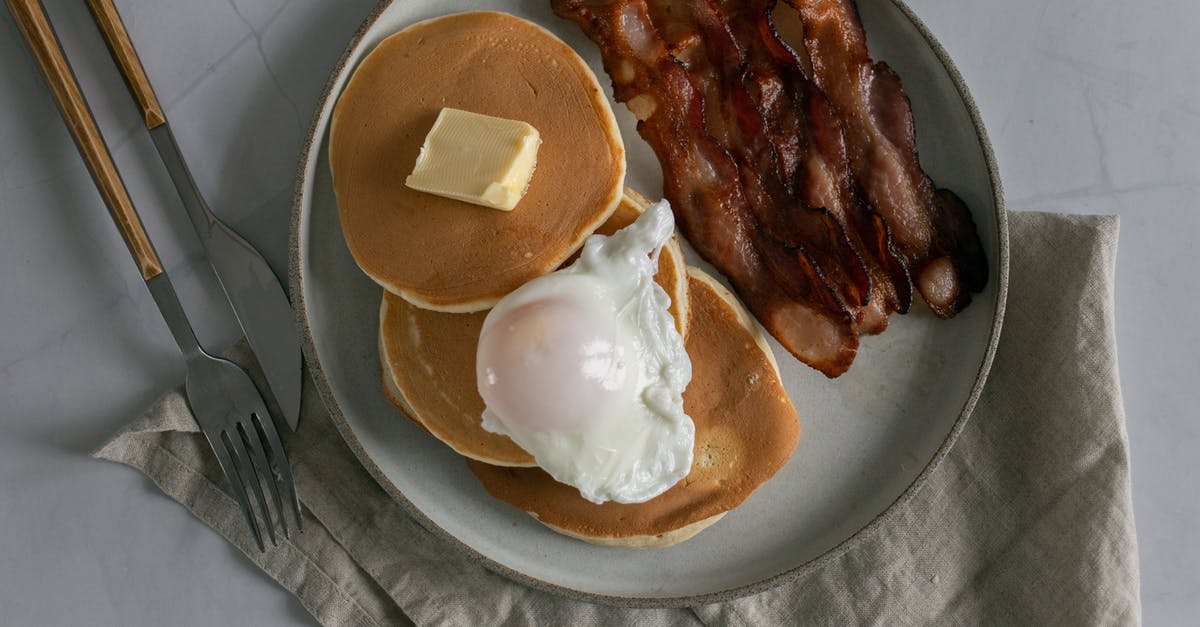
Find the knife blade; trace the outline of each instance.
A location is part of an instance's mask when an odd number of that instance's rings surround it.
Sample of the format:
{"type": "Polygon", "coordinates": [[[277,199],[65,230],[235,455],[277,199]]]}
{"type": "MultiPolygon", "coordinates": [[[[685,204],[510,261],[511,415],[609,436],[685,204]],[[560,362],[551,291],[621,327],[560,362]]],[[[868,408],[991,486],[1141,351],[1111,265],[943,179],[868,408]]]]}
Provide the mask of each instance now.
{"type": "Polygon", "coordinates": [[[180,197],[212,267],[245,335],[261,366],[269,388],[266,392],[273,397],[286,423],[294,432],[299,420],[302,380],[302,357],[292,308],[278,278],[258,251],[213,214],[199,191],[117,11],[110,0],[87,0],[87,4],[135,100],[141,109],[153,143],[180,197]]]}
{"type": "Polygon", "coordinates": [[[300,407],[302,355],[294,324],[294,314],[289,301],[277,277],[259,252],[229,227],[215,217],[207,207],[184,161],[167,121],[149,131],[152,141],[168,172],[207,253],[207,257],[235,313],[241,327],[262,368],[271,392],[287,424],[294,431],[298,423],[300,407]]]}

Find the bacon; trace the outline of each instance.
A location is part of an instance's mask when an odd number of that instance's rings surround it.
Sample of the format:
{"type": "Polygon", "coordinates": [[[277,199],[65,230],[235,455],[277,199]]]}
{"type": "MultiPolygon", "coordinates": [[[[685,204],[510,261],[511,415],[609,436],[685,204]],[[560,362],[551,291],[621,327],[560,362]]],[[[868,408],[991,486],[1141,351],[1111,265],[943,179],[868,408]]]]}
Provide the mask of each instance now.
{"type": "Polygon", "coordinates": [[[613,81],[614,95],[639,117],[638,131],[655,152],[663,168],[665,194],[673,207],[681,230],[698,252],[728,278],[756,317],[795,357],[831,377],[842,374],[852,362],[859,343],[852,316],[831,292],[809,254],[768,233],[746,195],[736,161],[711,135],[705,123],[704,101],[681,63],[672,57],[650,19],[644,0],[551,0],[555,14],[577,23],[600,48],[605,68],[613,81]]]}
{"type": "Polygon", "coordinates": [[[778,152],[789,151],[796,145],[801,155],[791,167],[793,184],[811,206],[824,206],[843,226],[850,243],[871,279],[871,295],[859,327],[860,333],[879,333],[886,328],[888,315],[895,311],[906,312],[911,301],[911,284],[907,270],[891,249],[886,225],[882,218],[865,207],[856,193],[850,170],[841,123],[824,96],[811,81],[795,52],[780,39],[771,20],[775,0],[715,0],[731,33],[745,45],[746,81],[758,95],[760,111],[776,127],[771,139],[778,152]]]}
{"type": "Polygon", "coordinates": [[[871,282],[861,260],[847,238],[842,222],[820,202],[806,202],[792,194],[787,178],[780,175],[775,148],[766,133],[767,122],[748,91],[744,67],[746,56],[742,45],[729,30],[716,6],[706,0],[647,0],[646,4],[653,24],[664,39],[670,53],[687,71],[692,83],[702,95],[707,132],[735,161],[748,203],[757,221],[771,237],[802,252],[815,266],[826,285],[857,320],[861,319],[861,308],[869,299],[871,282]]]}
{"type": "Polygon", "coordinates": [[[918,291],[939,317],[950,318],[970,303],[970,292],[980,291],[987,282],[986,260],[971,215],[965,204],[948,190],[937,190],[919,164],[911,107],[898,76],[885,64],[871,61],[865,37],[853,0],[787,0],[798,12],[804,28],[804,41],[816,85],[822,90],[842,120],[852,173],[869,205],[885,219],[897,254],[912,274],[918,291]]]}

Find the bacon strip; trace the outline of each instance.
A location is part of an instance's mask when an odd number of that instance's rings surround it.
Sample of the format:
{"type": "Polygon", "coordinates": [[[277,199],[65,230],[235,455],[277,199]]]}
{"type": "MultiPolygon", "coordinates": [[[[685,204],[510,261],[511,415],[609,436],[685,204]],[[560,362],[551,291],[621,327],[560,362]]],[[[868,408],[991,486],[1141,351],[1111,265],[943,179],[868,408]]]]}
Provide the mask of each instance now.
{"type": "Polygon", "coordinates": [[[788,179],[780,176],[774,147],[766,132],[768,124],[748,90],[745,80],[746,55],[742,45],[730,31],[716,5],[706,0],[647,0],[646,4],[653,24],[664,39],[670,53],[687,71],[693,85],[702,94],[707,132],[736,162],[742,186],[755,218],[773,238],[790,247],[795,247],[812,261],[826,284],[848,311],[861,320],[861,308],[870,299],[871,280],[857,252],[850,244],[840,217],[827,210],[824,202],[805,202],[791,194],[788,179]]]}
{"type": "Polygon", "coordinates": [[[731,282],[762,324],[797,358],[831,377],[841,375],[852,362],[859,342],[852,317],[834,297],[807,255],[782,244],[764,231],[743,191],[736,163],[705,128],[704,103],[683,66],[671,56],[652,23],[644,0],[551,0],[556,15],[576,22],[600,48],[606,71],[613,80],[614,96],[639,117],[638,132],[653,148],[663,168],[665,195],[673,206],[681,230],[701,255],[716,266],[731,282]]]}
{"type": "Polygon", "coordinates": [[[911,107],[898,76],[885,64],[871,62],[865,37],[853,0],[787,0],[799,13],[804,29],[804,40],[817,86],[824,92],[842,120],[852,171],[869,205],[885,218],[899,257],[909,269],[922,296],[939,317],[950,318],[970,303],[970,292],[981,291],[987,280],[986,260],[971,215],[960,199],[947,190],[937,190],[919,164],[911,107]]]}
{"type": "Polygon", "coordinates": [[[887,327],[887,316],[896,311],[906,312],[911,301],[911,284],[907,270],[891,249],[887,226],[881,217],[867,209],[856,194],[840,120],[824,96],[809,79],[797,55],[778,36],[771,21],[775,0],[715,0],[732,34],[745,45],[746,82],[758,96],[760,111],[777,127],[771,138],[778,152],[790,151],[795,144],[801,153],[791,168],[794,184],[810,206],[824,206],[843,226],[851,244],[871,279],[871,297],[859,325],[860,333],[879,333],[887,327]]]}

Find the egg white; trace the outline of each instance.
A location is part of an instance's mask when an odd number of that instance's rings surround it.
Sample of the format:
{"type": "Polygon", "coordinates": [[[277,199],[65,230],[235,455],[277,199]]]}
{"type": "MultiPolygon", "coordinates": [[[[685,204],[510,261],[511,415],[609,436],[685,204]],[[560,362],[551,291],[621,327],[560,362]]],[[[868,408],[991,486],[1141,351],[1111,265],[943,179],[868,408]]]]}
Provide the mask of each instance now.
{"type": "MultiPolygon", "coordinates": [[[[571,428],[532,430],[511,417],[500,416],[490,407],[483,412],[483,428],[509,437],[534,457],[538,465],[558,481],[576,487],[589,502],[642,503],[666,491],[690,472],[696,427],[684,411],[682,394],[691,378],[691,363],[670,312],[670,296],[654,281],[659,251],[675,231],[673,217],[666,200],[650,206],[634,223],[611,236],[593,235],[587,240],[579,260],[569,267],[531,281],[503,298],[485,319],[480,336],[489,331],[489,323],[526,304],[549,299],[569,299],[597,315],[612,316],[616,322],[616,343],[629,375],[624,377],[623,389],[608,402],[596,406],[589,419],[571,428]]],[[[546,394],[562,394],[563,390],[546,390],[546,394]]]]}

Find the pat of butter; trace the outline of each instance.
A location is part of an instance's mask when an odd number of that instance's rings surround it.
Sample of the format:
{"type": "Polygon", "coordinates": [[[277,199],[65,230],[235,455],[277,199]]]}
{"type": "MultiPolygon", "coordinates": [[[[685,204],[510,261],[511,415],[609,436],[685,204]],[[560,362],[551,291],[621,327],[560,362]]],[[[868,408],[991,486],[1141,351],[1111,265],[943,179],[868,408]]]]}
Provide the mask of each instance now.
{"type": "Polygon", "coordinates": [[[449,108],[443,108],[425,139],[412,172],[406,179],[406,186],[416,190],[510,212],[524,195],[535,169],[537,152],[541,142],[537,129],[525,122],[495,117],[449,108]]]}

